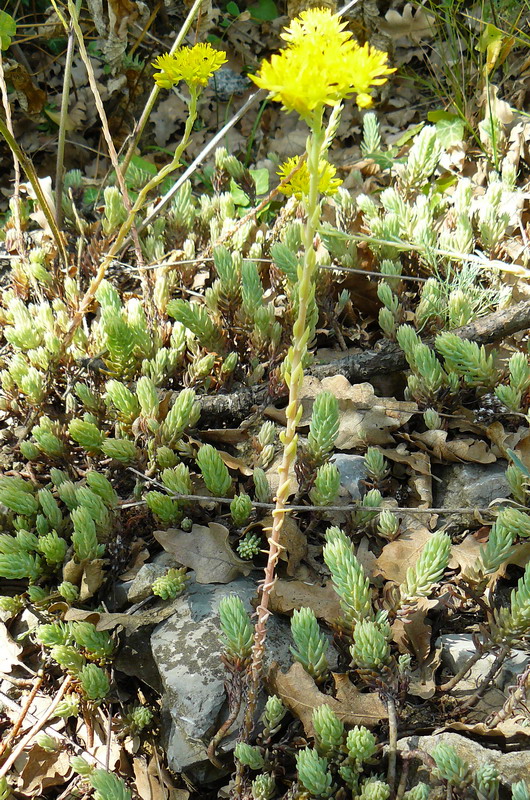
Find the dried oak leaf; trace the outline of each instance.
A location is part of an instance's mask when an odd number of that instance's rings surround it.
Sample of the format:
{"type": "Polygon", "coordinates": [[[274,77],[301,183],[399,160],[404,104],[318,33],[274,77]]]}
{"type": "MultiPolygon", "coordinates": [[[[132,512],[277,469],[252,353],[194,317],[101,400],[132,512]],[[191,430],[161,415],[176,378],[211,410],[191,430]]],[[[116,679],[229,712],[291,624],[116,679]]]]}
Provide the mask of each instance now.
{"type": "Polygon", "coordinates": [[[412,435],[411,439],[421,447],[429,452],[440,461],[457,462],[492,463],[497,460],[495,456],[484,441],[469,438],[465,439],[454,439],[447,442],[448,432],[440,430],[429,430],[423,433],[412,435]]]}
{"type": "Polygon", "coordinates": [[[19,656],[23,651],[23,647],[12,639],[6,626],[3,622],[0,622],[0,672],[9,674],[14,666],[20,663],[19,660],[19,656]]]}
{"type": "Polygon", "coordinates": [[[324,586],[299,580],[288,581],[284,580],[277,580],[271,592],[270,605],[273,612],[283,614],[289,614],[294,610],[303,607],[310,607],[317,617],[331,624],[341,615],[341,610],[339,600],[331,582],[327,582],[324,586]]]}
{"type": "Polygon", "coordinates": [[[381,575],[386,579],[401,584],[405,579],[408,568],[415,564],[425,545],[429,541],[433,534],[418,520],[411,519],[407,522],[403,521],[404,528],[399,538],[385,545],[380,555],[375,561],[375,576],[381,575]]]}
{"type": "Polygon", "coordinates": [[[391,433],[405,424],[418,409],[416,403],[399,401],[394,398],[383,398],[377,397],[371,384],[367,383],[352,384],[341,374],[321,380],[309,375],[304,380],[300,399],[303,407],[303,412],[300,424],[304,426],[310,423],[312,409],[315,397],[324,391],[329,391],[336,396],[339,404],[339,431],[336,443],[337,450],[347,450],[361,446],[386,444],[395,442],[391,433]]]}
{"type": "Polygon", "coordinates": [[[45,788],[59,786],[65,783],[66,777],[71,771],[69,754],[65,750],[49,752],[37,744],[33,744],[30,750],[23,755],[27,760],[21,771],[17,788],[17,792],[30,798],[40,796],[45,788]]]}
{"type": "Polygon", "coordinates": [[[380,20],[379,24],[382,31],[394,40],[405,38],[409,39],[411,42],[418,43],[424,39],[432,38],[435,32],[436,24],[435,16],[421,8],[417,9],[415,14],[411,3],[407,3],[404,8],[402,14],[391,8],[385,15],[385,20],[380,20]]]}
{"type": "Polygon", "coordinates": [[[285,706],[301,720],[307,736],[314,737],[315,733],[312,721],[313,710],[326,703],[345,724],[373,727],[388,717],[387,709],[377,693],[360,693],[351,682],[347,674],[333,674],[336,691],[336,698],[325,694],[320,691],[312,678],[299,663],[294,663],[286,674],[281,672],[278,665],[274,664],[270,669],[267,680],[270,690],[280,697],[285,706]]]}
{"type": "Polygon", "coordinates": [[[153,535],[166,551],[172,554],[181,564],[195,570],[197,582],[203,584],[219,583],[224,584],[229,583],[237,578],[239,574],[248,575],[252,568],[248,561],[244,561],[235,555],[228,541],[229,532],[226,527],[218,523],[209,523],[208,527],[199,525],[193,525],[191,531],[187,532],[177,529],[169,529],[165,531],[155,531],[153,535]]]}
{"type": "MultiPolygon", "coordinates": [[[[280,534],[280,544],[285,550],[280,552],[280,558],[287,561],[287,574],[293,577],[298,566],[307,553],[307,540],[297,524],[291,517],[286,516],[284,520],[280,534]]],[[[261,520],[259,524],[264,530],[272,528],[273,519],[272,515],[269,515],[261,520]]]]}

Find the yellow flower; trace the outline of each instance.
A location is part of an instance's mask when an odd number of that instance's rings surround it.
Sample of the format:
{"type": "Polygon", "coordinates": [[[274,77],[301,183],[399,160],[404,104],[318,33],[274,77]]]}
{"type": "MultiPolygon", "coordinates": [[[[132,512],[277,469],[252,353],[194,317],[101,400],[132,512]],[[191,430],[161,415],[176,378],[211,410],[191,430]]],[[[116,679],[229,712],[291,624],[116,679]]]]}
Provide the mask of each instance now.
{"type": "Polygon", "coordinates": [[[325,105],[335,106],[353,93],[358,93],[361,107],[367,107],[370,87],[381,85],[394,70],[387,66],[387,54],[367,45],[361,47],[351,38],[351,34],[342,31],[343,23],[327,9],[313,9],[305,12],[297,19],[292,22],[286,33],[289,44],[281,53],[272,56],[270,61],[262,63],[259,73],[251,78],[260,87],[268,90],[270,98],[281,103],[287,111],[295,110],[308,121],[315,110],[325,105]]]}
{"type": "MultiPolygon", "coordinates": [[[[287,196],[295,196],[298,200],[309,193],[310,176],[307,164],[305,161],[285,186],[280,187],[280,191],[287,196]]],[[[336,193],[343,181],[334,177],[336,173],[335,167],[325,160],[319,161],[319,193],[329,196],[336,193]]],[[[295,157],[288,159],[282,164],[277,173],[283,181],[298,165],[300,161],[300,157],[295,157]]]]}
{"type": "Polygon", "coordinates": [[[215,50],[209,43],[199,43],[190,48],[184,47],[177,50],[172,54],[159,55],[152,65],[161,71],[153,75],[154,79],[158,86],[169,89],[183,79],[191,89],[207,85],[208,80],[212,75],[227,59],[224,52],[215,50]]]}
{"type": "Polygon", "coordinates": [[[304,11],[285,28],[281,36],[290,46],[300,44],[304,41],[305,37],[319,37],[329,42],[343,43],[351,39],[351,33],[343,31],[348,23],[340,21],[338,15],[330,13],[330,9],[322,8],[312,8],[304,11]]]}

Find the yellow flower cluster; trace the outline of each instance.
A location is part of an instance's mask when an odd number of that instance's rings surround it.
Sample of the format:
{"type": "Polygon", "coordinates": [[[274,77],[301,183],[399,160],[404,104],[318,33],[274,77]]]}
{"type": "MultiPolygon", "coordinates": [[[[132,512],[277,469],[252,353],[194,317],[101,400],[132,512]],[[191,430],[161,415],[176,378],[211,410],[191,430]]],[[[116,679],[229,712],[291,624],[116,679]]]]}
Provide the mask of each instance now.
{"type": "Polygon", "coordinates": [[[371,87],[383,84],[394,70],[387,66],[387,54],[365,44],[362,48],[345,29],[346,24],[327,8],[305,10],[287,27],[282,35],[288,46],[280,53],[272,56],[269,62],[264,62],[258,74],[250,77],[259,87],[269,91],[269,97],[281,103],[287,111],[295,110],[305,119],[309,120],[314,112],[326,105],[335,106],[352,94],[357,94],[357,104],[361,107],[368,107],[372,101],[369,91],[371,87]]]}
{"type": "Polygon", "coordinates": [[[216,50],[208,43],[200,43],[190,47],[183,47],[178,49],[172,54],[159,55],[152,65],[161,71],[154,74],[154,79],[158,86],[169,89],[180,81],[185,81],[192,90],[206,86],[209,79],[213,74],[227,59],[224,52],[216,50]]]}
{"type": "MultiPolygon", "coordinates": [[[[295,196],[298,200],[309,193],[310,175],[306,160],[285,185],[279,187],[281,192],[287,196],[295,196]]],[[[336,171],[335,167],[325,160],[320,160],[319,165],[319,182],[318,189],[319,193],[328,196],[335,194],[343,181],[335,177],[336,171]]],[[[282,164],[277,173],[283,181],[291,172],[300,164],[300,157],[296,156],[288,159],[282,164]]]]}

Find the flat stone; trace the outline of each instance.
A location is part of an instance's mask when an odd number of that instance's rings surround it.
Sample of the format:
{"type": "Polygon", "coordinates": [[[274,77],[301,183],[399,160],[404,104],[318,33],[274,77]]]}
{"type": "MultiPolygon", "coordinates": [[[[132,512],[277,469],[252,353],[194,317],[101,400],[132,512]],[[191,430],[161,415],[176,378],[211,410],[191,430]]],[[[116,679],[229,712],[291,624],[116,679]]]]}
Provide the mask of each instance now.
{"type": "MultiPolygon", "coordinates": [[[[505,475],[507,462],[502,459],[494,463],[485,465],[470,463],[443,466],[436,469],[435,476],[441,480],[433,480],[434,496],[434,503],[436,507],[447,509],[458,508],[487,508],[491,502],[499,498],[508,498],[511,493],[505,475]]],[[[459,513],[448,517],[453,521],[464,527],[473,523],[473,514],[465,515],[459,513]]]]}
{"type": "MultiPolygon", "coordinates": [[[[441,657],[442,663],[452,674],[456,674],[476,651],[472,636],[468,634],[451,634],[441,636],[437,641],[437,645],[441,645],[442,649],[441,657]]],[[[527,668],[530,664],[530,655],[522,650],[512,649],[509,657],[504,661],[496,677],[492,682],[492,686],[503,691],[516,683],[517,679],[527,668]]],[[[466,677],[455,688],[476,689],[485,677],[495,660],[495,654],[485,654],[471,669],[466,677]]]]}
{"type": "Polygon", "coordinates": [[[366,480],[368,474],[364,457],[358,455],[337,453],[329,460],[336,464],[341,476],[341,484],[349,493],[353,500],[359,500],[364,493],[361,481],[366,480]]]}
{"type": "MultiPolygon", "coordinates": [[[[452,746],[458,755],[469,764],[473,773],[487,762],[492,763],[497,769],[502,783],[509,787],[514,783],[523,780],[527,782],[530,774],[530,750],[503,753],[496,749],[492,749],[481,746],[478,742],[456,733],[445,732],[440,734],[428,736],[411,736],[398,740],[397,745],[398,751],[422,750],[431,755],[437,746],[442,743],[452,746]]],[[[417,770],[413,783],[422,780],[432,786],[432,771],[421,765],[417,770]]]]}
{"type": "MultiPolygon", "coordinates": [[[[235,593],[244,601],[247,610],[251,611],[250,599],[255,595],[255,583],[249,578],[240,578],[226,585],[211,585],[197,584],[192,577],[185,592],[175,600],[175,610],[172,616],[157,626],[151,636],[151,649],[162,683],[162,739],[166,748],[170,768],[177,772],[192,770],[196,779],[206,779],[212,771],[206,753],[209,741],[221,724],[226,707],[225,682],[229,676],[220,658],[222,650],[219,640],[219,604],[222,598],[235,593]]],[[[274,659],[285,667],[290,663],[290,626],[285,620],[273,616],[269,619],[266,651],[268,664],[274,659]]],[[[237,733],[237,722],[234,735],[223,742],[221,752],[233,749],[237,733]]]]}

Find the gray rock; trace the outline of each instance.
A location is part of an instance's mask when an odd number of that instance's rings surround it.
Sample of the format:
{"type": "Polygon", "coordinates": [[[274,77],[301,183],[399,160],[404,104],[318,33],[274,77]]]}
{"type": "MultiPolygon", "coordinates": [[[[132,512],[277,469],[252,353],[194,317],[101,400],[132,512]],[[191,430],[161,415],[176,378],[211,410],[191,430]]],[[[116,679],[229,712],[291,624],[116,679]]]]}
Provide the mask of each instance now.
{"type": "MultiPolygon", "coordinates": [[[[442,662],[452,674],[456,674],[476,651],[471,634],[451,634],[441,636],[437,641],[437,645],[441,645],[442,649],[441,658],[442,662]]],[[[530,664],[530,655],[524,651],[513,649],[508,657],[504,662],[492,685],[503,691],[516,683],[517,679],[526,669],[530,664]]],[[[456,688],[465,689],[476,689],[486,676],[495,659],[495,654],[485,654],[471,669],[468,674],[456,688]]]]}
{"type": "MultiPolygon", "coordinates": [[[[460,757],[468,762],[473,773],[487,762],[492,763],[497,769],[502,783],[509,787],[514,783],[523,780],[527,781],[530,774],[530,751],[502,753],[497,749],[490,749],[482,746],[475,741],[464,736],[450,732],[445,732],[437,735],[425,736],[412,736],[398,740],[397,745],[398,751],[422,750],[431,755],[434,749],[441,743],[452,746],[460,757]]],[[[417,771],[415,780],[421,780],[432,785],[432,771],[422,765],[417,771]]]]}
{"type": "MultiPolygon", "coordinates": [[[[436,476],[441,481],[433,481],[434,493],[434,506],[446,509],[468,507],[486,508],[494,500],[498,498],[506,498],[510,496],[510,489],[505,477],[506,461],[500,460],[494,463],[484,465],[471,463],[459,464],[453,464],[439,468],[436,472],[436,476]]],[[[472,523],[474,516],[458,514],[450,517],[451,521],[459,522],[463,527],[472,523]]]]}
{"type": "MultiPolygon", "coordinates": [[[[192,770],[196,779],[203,780],[213,776],[206,754],[209,741],[222,722],[226,704],[224,683],[228,676],[220,658],[218,607],[222,597],[236,593],[251,611],[250,601],[256,591],[253,580],[241,578],[227,585],[200,585],[191,580],[185,593],[175,601],[175,614],[156,627],[151,636],[152,653],[161,678],[163,688],[162,711],[162,738],[166,747],[170,767],[175,771],[192,770]]],[[[269,661],[275,660],[285,667],[290,661],[289,646],[291,642],[289,624],[282,619],[270,617],[267,641],[267,656],[269,661]]],[[[222,743],[221,752],[233,749],[236,735],[222,743]]]]}
{"type": "Polygon", "coordinates": [[[363,494],[361,481],[366,479],[368,475],[364,457],[358,455],[337,453],[330,460],[336,464],[341,476],[341,485],[350,493],[352,500],[359,500],[363,494]]]}

